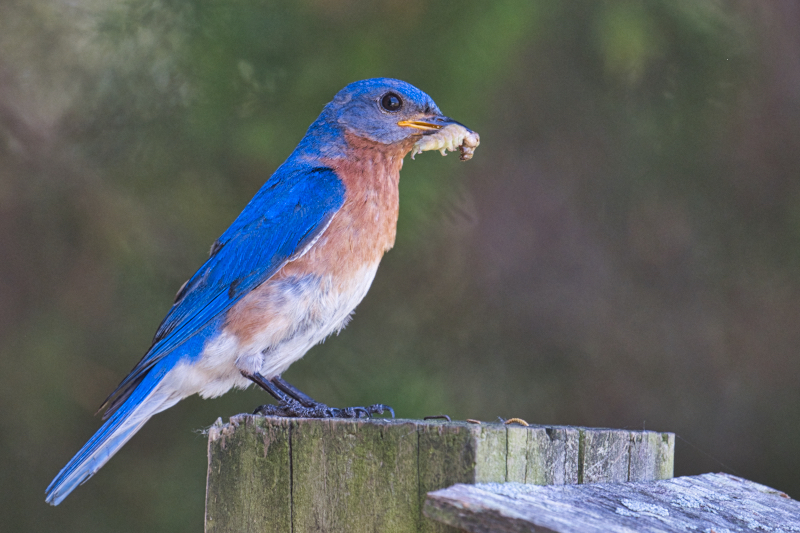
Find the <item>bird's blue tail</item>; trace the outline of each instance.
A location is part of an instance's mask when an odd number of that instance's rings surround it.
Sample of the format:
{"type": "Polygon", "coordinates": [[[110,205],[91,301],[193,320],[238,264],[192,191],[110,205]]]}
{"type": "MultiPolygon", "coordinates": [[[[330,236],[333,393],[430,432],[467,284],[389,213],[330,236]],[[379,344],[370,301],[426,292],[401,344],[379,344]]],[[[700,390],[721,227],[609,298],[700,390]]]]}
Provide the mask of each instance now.
{"type": "Polygon", "coordinates": [[[173,405],[180,400],[179,396],[157,390],[157,386],[166,374],[169,368],[157,365],[144,378],[132,393],[119,408],[67,464],[46,489],[46,501],[52,505],[57,505],[77,487],[92,476],[155,414],[173,405]]]}

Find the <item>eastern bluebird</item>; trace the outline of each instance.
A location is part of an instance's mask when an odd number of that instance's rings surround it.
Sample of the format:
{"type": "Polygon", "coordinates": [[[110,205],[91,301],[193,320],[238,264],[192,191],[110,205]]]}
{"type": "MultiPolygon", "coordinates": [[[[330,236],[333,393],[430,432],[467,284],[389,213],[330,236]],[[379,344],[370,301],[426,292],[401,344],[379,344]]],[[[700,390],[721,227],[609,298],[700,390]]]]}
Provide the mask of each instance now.
{"type": "Polygon", "coordinates": [[[281,374],[313,346],[344,327],[369,289],[383,254],[394,245],[398,212],[398,182],[404,156],[412,151],[462,148],[462,159],[469,159],[478,141],[477,134],[441,114],[431,97],[404,81],[381,78],[356,82],[344,87],[324,109],[290,156],[267,181],[232,224],[212,246],[209,258],[178,292],[174,303],[159,327],[148,352],[105,401],[104,424],[61,471],[46,489],[46,501],[57,506],[73,489],[96,473],[151,417],[194,393],[204,398],[218,397],[233,387],[245,388],[254,382],[271,394],[279,403],[260,407],[257,411],[278,416],[331,417],[359,417],[392,410],[383,404],[337,409],[318,403],[280,378],[281,374]]]}

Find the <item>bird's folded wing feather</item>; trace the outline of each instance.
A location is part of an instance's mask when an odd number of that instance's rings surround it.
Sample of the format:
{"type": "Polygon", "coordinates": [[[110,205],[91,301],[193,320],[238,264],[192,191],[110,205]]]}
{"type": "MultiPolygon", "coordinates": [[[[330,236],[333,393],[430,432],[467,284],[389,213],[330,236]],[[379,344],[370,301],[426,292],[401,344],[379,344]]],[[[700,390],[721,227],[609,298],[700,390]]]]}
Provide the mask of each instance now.
{"type": "Polygon", "coordinates": [[[327,226],[344,201],[344,185],[330,168],[306,166],[295,168],[284,164],[270,179],[250,202],[232,225],[214,244],[210,257],[185,285],[178,294],[175,302],[157,330],[151,347],[142,359],[103,404],[109,406],[104,418],[111,415],[149,369],[198,332],[213,319],[226,311],[240,298],[275,274],[285,263],[304,250],[327,226]],[[119,392],[123,392],[109,404],[119,392]]]}

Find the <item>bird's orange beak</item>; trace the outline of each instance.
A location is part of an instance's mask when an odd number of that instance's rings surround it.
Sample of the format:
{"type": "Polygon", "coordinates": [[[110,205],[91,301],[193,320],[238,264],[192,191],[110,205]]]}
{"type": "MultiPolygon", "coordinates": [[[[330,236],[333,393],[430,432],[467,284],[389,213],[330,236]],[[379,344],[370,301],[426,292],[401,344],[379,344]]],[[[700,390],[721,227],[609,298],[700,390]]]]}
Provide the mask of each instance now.
{"type": "Polygon", "coordinates": [[[436,124],[431,122],[419,120],[404,120],[399,122],[398,121],[398,126],[408,127],[424,131],[436,131],[442,128],[444,125],[436,124]]]}
{"type": "Polygon", "coordinates": [[[431,116],[425,116],[417,120],[402,120],[397,123],[399,126],[412,128],[418,130],[425,135],[429,135],[451,124],[456,124],[465,127],[464,125],[448,117],[439,115],[435,115],[431,116]]]}

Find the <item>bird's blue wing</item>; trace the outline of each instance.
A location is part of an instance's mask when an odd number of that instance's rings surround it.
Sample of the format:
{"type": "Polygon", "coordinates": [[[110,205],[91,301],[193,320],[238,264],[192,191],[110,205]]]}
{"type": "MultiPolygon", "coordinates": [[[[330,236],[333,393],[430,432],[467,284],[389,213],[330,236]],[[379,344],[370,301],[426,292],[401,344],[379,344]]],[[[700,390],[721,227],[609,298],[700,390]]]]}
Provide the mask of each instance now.
{"type": "Polygon", "coordinates": [[[287,162],[265,184],[230,227],[214,244],[209,258],[187,282],[177,295],[175,302],[157,330],[151,347],[142,359],[103,404],[109,406],[103,418],[110,416],[132,391],[135,386],[153,366],[198,332],[211,321],[229,309],[237,300],[268,279],[295,255],[302,252],[327,226],[333,216],[343,204],[345,192],[344,185],[333,170],[325,167],[293,166],[287,162]]]}

